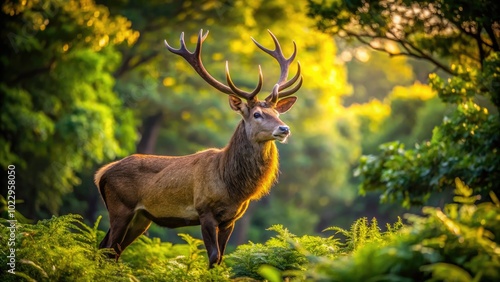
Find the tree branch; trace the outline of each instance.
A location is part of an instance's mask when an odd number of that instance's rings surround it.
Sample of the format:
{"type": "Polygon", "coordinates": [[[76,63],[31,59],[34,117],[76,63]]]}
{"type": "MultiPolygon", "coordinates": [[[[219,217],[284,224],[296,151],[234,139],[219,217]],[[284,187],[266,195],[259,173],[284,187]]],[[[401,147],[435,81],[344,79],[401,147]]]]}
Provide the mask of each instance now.
{"type": "Polygon", "coordinates": [[[52,57],[47,66],[36,68],[20,74],[9,83],[12,84],[16,84],[25,79],[50,71],[54,65],[55,61],[55,57],[52,57]]]}
{"type": "Polygon", "coordinates": [[[358,41],[366,45],[372,49],[377,51],[381,51],[386,53],[392,56],[406,56],[429,61],[431,63],[440,69],[452,75],[457,75],[450,68],[441,63],[431,56],[425,53],[421,50],[409,42],[398,38],[393,34],[394,38],[385,37],[381,36],[375,36],[364,34],[359,34],[345,30],[347,35],[355,37],[358,41]],[[407,52],[392,53],[383,48],[373,46],[370,42],[364,39],[365,37],[373,39],[382,39],[392,41],[397,43],[401,45],[407,52]]]}
{"type": "Polygon", "coordinates": [[[492,49],[496,52],[500,51],[500,47],[499,45],[498,38],[496,38],[495,34],[491,26],[491,25],[484,24],[483,27],[485,28],[486,32],[490,38],[492,43],[491,46],[492,49]]]}
{"type": "Polygon", "coordinates": [[[131,59],[133,58],[131,55],[127,56],[120,67],[117,71],[115,71],[113,75],[116,79],[120,77],[126,73],[134,69],[143,64],[148,62],[156,57],[159,53],[158,51],[153,51],[153,52],[146,56],[142,57],[136,62],[134,64],[130,64],[131,59]]]}
{"type": "Polygon", "coordinates": [[[132,55],[130,54],[128,54],[122,61],[122,62],[119,68],[113,73],[113,77],[115,78],[119,78],[120,77],[127,71],[128,67],[128,65],[131,59],[132,59],[132,55]]]}
{"type": "Polygon", "coordinates": [[[143,64],[148,62],[156,57],[159,53],[159,51],[154,51],[148,55],[143,57],[135,63],[129,66],[128,70],[127,71],[131,70],[143,64]]]}
{"type": "Polygon", "coordinates": [[[123,59],[121,64],[113,74],[114,78],[118,78],[128,71],[130,70],[128,66],[130,61],[133,57],[133,55],[135,52],[140,43],[144,38],[143,33],[142,31],[139,31],[139,37],[131,48],[126,51],[128,52],[123,52],[124,59],[123,59]]]}
{"type": "Polygon", "coordinates": [[[481,69],[483,69],[483,65],[486,55],[485,51],[482,44],[483,42],[481,37],[481,33],[482,27],[480,26],[478,26],[478,30],[476,34],[475,33],[474,38],[476,41],[478,46],[477,47],[479,51],[479,57],[480,61],[481,69]]]}
{"type": "Polygon", "coordinates": [[[144,35],[148,32],[154,31],[157,28],[159,28],[159,25],[156,26],[151,24],[151,25],[145,27],[140,31],[140,36],[134,44],[128,51],[126,57],[124,51],[124,58],[120,66],[113,74],[114,78],[118,78],[130,71],[143,64],[148,62],[159,54],[159,51],[155,51],[141,58],[135,63],[131,65],[130,62],[134,56],[133,55],[138,53],[136,51],[138,47],[144,39],[144,35]]]}
{"type": "Polygon", "coordinates": [[[412,50],[420,55],[415,54],[415,57],[418,58],[426,60],[430,62],[442,70],[452,75],[456,75],[457,74],[453,71],[447,66],[443,64],[436,59],[431,55],[427,54],[422,50],[418,48],[408,40],[400,40],[400,43],[409,53],[414,54],[412,50]],[[407,44],[410,48],[406,47],[407,44]]]}

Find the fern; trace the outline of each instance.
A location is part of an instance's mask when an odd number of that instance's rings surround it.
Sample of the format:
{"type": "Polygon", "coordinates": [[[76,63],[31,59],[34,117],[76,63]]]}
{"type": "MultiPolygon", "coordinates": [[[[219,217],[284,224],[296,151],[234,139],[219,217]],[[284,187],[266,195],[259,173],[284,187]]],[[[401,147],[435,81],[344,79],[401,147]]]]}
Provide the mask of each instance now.
{"type": "MultiPolygon", "coordinates": [[[[367,220],[355,222],[350,232],[341,229],[340,233],[347,235],[348,241],[346,248],[355,247],[352,253],[336,259],[319,259],[309,265],[305,275],[307,279],[330,281],[422,281],[431,279],[439,281],[500,281],[500,205],[496,197],[492,197],[492,202],[474,204],[478,198],[472,195],[472,190],[465,185],[460,180],[456,178],[455,203],[447,204],[443,210],[437,208],[427,207],[423,209],[425,216],[412,215],[407,217],[410,225],[403,229],[400,221],[389,227],[385,233],[380,233],[374,228],[365,228],[361,225],[367,220]],[[364,240],[364,245],[358,244],[364,240]]],[[[333,230],[339,232],[339,228],[329,228],[333,230]]]]}
{"type": "Polygon", "coordinates": [[[277,232],[277,235],[263,244],[259,244],[251,243],[239,246],[236,251],[228,256],[228,264],[232,267],[233,277],[246,277],[254,279],[263,279],[266,274],[276,278],[275,271],[279,271],[283,277],[300,277],[305,270],[310,259],[322,256],[329,258],[334,257],[339,249],[339,240],[332,237],[324,238],[317,236],[311,236],[307,235],[299,237],[291,233],[281,225],[275,225],[266,230],[277,232]]]}
{"type": "MultiPolygon", "coordinates": [[[[18,222],[16,232],[16,275],[0,272],[0,281],[106,281],[224,281],[253,279],[275,281],[422,281],[426,280],[485,281],[500,281],[500,203],[496,195],[491,195],[492,201],[476,204],[477,198],[464,183],[456,178],[455,203],[447,204],[443,209],[430,207],[423,208],[424,216],[410,215],[406,217],[409,225],[403,225],[401,218],[394,224],[386,226],[386,231],[382,231],[376,219],[361,218],[354,222],[348,230],[337,227],[325,228],[325,234],[333,230],[333,235],[326,237],[305,235],[297,236],[281,225],[274,225],[267,230],[277,234],[263,244],[250,243],[240,246],[232,253],[227,256],[221,266],[209,269],[205,250],[202,241],[185,234],[178,235],[184,240],[184,244],[174,244],[143,236],[126,249],[118,263],[106,258],[106,250],[98,249],[98,243],[105,234],[98,229],[100,218],[91,226],[84,224],[80,215],[67,215],[44,220],[34,224],[18,222]]],[[[6,265],[10,232],[7,227],[0,230],[0,264],[6,265]]],[[[9,221],[0,218],[0,224],[8,227],[9,221]]]]}
{"type": "MultiPolygon", "coordinates": [[[[119,263],[107,258],[106,254],[109,250],[98,248],[98,243],[105,233],[98,230],[100,217],[91,228],[82,222],[82,217],[78,215],[66,215],[41,221],[36,224],[18,224],[16,243],[17,248],[16,257],[16,275],[5,272],[0,273],[0,281],[17,281],[22,278],[28,281],[207,281],[206,279],[217,281],[229,281],[230,269],[224,265],[208,270],[208,263],[202,241],[185,234],[179,234],[186,244],[174,245],[167,242],[162,242],[156,238],[150,239],[143,235],[125,251],[119,263]]],[[[0,243],[3,248],[7,247],[7,240],[10,231],[6,228],[2,228],[0,243]]],[[[2,248],[1,264],[6,265],[7,254],[8,250],[2,248]]],[[[3,226],[9,223],[4,219],[0,219],[3,226]]]]}
{"type": "MultiPolygon", "coordinates": [[[[46,281],[105,281],[111,279],[117,281],[133,279],[132,270],[121,264],[115,264],[104,258],[104,250],[97,249],[98,220],[92,229],[81,222],[82,217],[78,215],[67,215],[46,220],[40,221],[35,225],[18,223],[16,234],[16,276],[3,271],[0,281],[17,281],[19,276],[27,280],[46,281]]],[[[6,265],[5,256],[1,256],[0,263],[6,265]]],[[[3,238],[6,234],[2,234],[2,248],[7,245],[3,238]]],[[[6,220],[2,220],[2,224],[7,224],[6,220]]],[[[6,254],[6,249],[1,252],[6,254]]],[[[1,228],[4,233],[5,228],[1,228]]]]}
{"type": "Polygon", "coordinates": [[[369,224],[366,216],[355,221],[351,226],[349,231],[335,226],[329,227],[323,230],[323,232],[328,231],[335,231],[335,235],[340,234],[346,238],[346,242],[340,246],[343,247],[339,250],[344,254],[349,254],[357,250],[362,247],[367,243],[378,243],[376,244],[384,245],[387,240],[387,238],[395,234],[404,227],[401,218],[398,218],[398,221],[392,225],[387,224],[387,231],[382,233],[377,221],[374,217],[369,224]]]}
{"type": "Polygon", "coordinates": [[[152,239],[142,236],[127,249],[122,256],[122,261],[134,270],[134,275],[141,281],[229,281],[229,268],[224,265],[218,266],[212,269],[208,269],[208,262],[202,241],[185,234],[178,234],[187,244],[174,245],[168,242],[162,242],[157,238],[152,239]]]}

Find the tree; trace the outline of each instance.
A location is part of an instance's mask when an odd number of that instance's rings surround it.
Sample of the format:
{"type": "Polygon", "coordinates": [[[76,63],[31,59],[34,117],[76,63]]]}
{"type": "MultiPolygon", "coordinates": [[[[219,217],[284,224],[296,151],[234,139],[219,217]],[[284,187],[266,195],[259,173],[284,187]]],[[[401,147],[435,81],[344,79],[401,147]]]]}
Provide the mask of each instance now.
{"type": "Polygon", "coordinates": [[[377,190],[383,191],[382,200],[402,202],[404,206],[423,204],[432,193],[451,186],[455,177],[461,177],[472,187],[476,187],[477,193],[486,194],[492,190],[498,192],[500,171],[499,154],[500,136],[498,110],[500,98],[499,58],[500,22],[499,3],[492,1],[470,3],[466,1],[348,1],[319,1],[309,0],[309,15],[315,18],[318,28],[326,32],[350,39],[354,38],[373,49],[382,51],[394,56],[409,56],[429,61],[443,73],[441,77],[436,74],[429,75],[430,84],[442,100],[455,105],[456,109],[442,124],[434,129],[431,140],[416,145],[415,149],[405,150],[401,143],[397,142],[382,145],[380,156],[363,156],[356,173],[362,178],[361,192],[377,190]],[[385,42],[396,42],[402,51],[385,49],[385,42]],[[492,104],[484,103],[486,97],[492,104]]]}
{"type": "Polygon", "coordinates": [[[457,70],[448,65],[443,59],[451,60],[457,64],[465,64],[473,66],[482,65],[491,52],[500,52],[498,28],[500,4],[496,1],[491,0],[471,3],[470,1],[462,0],[415,1],[409,0],[381,1],[325,1],[309,0],[309,15],[315,19],[319,29],[329,33],[338,35],[349,40],[356,39],[370,48],[388,53],[392,56],[408,56],[429,61],[439,69],[451,75],[457,74],[457,70]],[[395,42],[401,47],[400,51],[389,48],[387,42],[395,42]]]}
{"type": "Polygon", "coordinates": [[[16,166],[16,198],[25,200],[26,204],[18,206],[22,213],[32,218],[41,217],[58,212],[62,202],[61,197],[70,192],[79,181],[78,173],[95,163],[116,158],[130,152],[135,140],[134,120],[131,112],[125,109],[113,90],[114,80],[111,74],[120,57],[112,45],[123,43],[132,43],[138,35],[130,27],[130,22],[123,17],[111,17],[106,8],[88,1],[55,1],[8,1],[2,4],[2,18],[6,21],[1,32],[2,44],[1,62],[4,69],[0,87],[2,94],[0,100],[0,153],[0,163],[4,171],[10,163],[16,166]]]}

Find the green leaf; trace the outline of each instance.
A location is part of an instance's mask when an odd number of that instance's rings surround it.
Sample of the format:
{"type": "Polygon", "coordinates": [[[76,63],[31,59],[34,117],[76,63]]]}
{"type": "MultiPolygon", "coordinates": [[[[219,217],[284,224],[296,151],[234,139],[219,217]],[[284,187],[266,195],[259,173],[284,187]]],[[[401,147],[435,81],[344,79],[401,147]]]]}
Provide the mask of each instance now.
{"type": "Polygon", "coordinates": [[[279,282],[283,281],[283,278],[281,272],[276,268],[272,266],[268,265],[261,265],[258,270],[258,272],[263,278],[268,280],[270,282],[279,282]]]}

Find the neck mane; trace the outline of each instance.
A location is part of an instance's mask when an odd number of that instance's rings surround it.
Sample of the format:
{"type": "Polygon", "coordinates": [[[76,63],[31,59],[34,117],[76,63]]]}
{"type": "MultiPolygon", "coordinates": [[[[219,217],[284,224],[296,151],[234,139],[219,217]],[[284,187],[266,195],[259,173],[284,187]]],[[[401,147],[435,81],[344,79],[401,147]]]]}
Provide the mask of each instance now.
{"type": "Polygon", "coordinates": [[[221,175],[228,191],[230,197],[241,200],[258,199],[267,194],[272,186],[276,181],[278,173],[278,153],[274,141],[269,141],[262,143],[257,143],[250,141],[246,132],[243,119],[239,124],[229,143],[224,149],[221,165],[221,175]]]}

